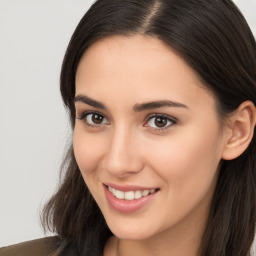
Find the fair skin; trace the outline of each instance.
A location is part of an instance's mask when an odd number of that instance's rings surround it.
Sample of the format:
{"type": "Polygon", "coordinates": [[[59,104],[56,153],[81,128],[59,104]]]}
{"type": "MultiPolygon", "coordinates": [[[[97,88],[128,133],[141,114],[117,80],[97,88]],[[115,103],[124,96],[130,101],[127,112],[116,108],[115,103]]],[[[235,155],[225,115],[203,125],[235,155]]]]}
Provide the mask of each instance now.
{"type": "Polygon", "coordinates": [[[118,256],[149,256],[153,255],[170,256],[196,256],[202,236],[218,175],[218,169],[221,159],[233,159],[243,152],[250,142],[255,121],[255,109],[251,102],[245,102],[241,109],[232,116],[226,126],[222,126],[216,110],[214,98],[204,87],[193,70],[174,51],[159,40],[151,37],[136,35],[130,37],[116,36],[100,40],[92,45],[84,54],[79,64],[76,75],[76,99],[75,103],[77,119],[75,124],[73,142],[75,156],[85,182],[101,210],[109,227],[115,236],[110,239],[105,247],[104,256],[116,256],[116,237],[120,238],[118,256]],[[112,194],[106,189],[107,185],[118,186],[120,191],[128,186],[156,189],[149,200],[139,208],[127,211],[126,199],[117,199],[112,195],[117,205],[124,205],[125,210],[117,208],[108,200],[106,193],[112,194]],[[145,103],[156,102],[164,104],[148,104],[146,108],[145,103]]]}

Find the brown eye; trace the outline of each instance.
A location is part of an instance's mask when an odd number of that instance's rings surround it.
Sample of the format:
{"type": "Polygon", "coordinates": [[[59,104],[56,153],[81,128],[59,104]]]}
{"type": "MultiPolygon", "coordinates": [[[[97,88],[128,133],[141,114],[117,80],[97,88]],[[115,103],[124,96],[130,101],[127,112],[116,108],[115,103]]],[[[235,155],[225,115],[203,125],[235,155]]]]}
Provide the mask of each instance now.
{"type": "Polygon", "coordinates": [[[147,126],[154,128],[156,128],[161,129],[166,128],[174,124],[176,124],[176,121],[172,119],[167,116],[163,115],[159,115],[161,116],[155,116],[151,117],[147,123],[147,126]]]}
{"type": "Polygon", "coordinates": [[[87,124],[89,125],[96,126],[103,125],[109,122],[107,120],[103,115],[96,113],[88,113],[90,114],[86,114],[85,118],[84,118],[87,124]]]}
{"type": "Polygon", "coordinates": [[[104,117],[98,114],[92,114],[92,115],[91,119],[94,124],[101,124],[103,122],[104,118],[104,117]]]}
{"type": "Polygon", "coordinates": [[[166,117],[156,117],[154,121],[155,126],[159,127],[163,127],[167,125],[166,124],[168,123],[168,121],[166,117]]]}

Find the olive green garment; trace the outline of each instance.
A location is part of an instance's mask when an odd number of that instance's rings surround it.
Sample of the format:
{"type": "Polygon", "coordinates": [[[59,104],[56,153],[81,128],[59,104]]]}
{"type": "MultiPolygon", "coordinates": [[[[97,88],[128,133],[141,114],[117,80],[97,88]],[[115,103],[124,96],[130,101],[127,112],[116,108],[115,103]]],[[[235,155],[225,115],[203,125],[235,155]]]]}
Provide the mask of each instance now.
{"type": "Polygon", "coordinates": [[[0,256],[77,256],[77,253],[70,247],[68,247],[64,250],[61,253],[56,250],[59,246],[61,242],[59,238],[56,236],[52,236],[54,237],[48,237],[34,240],[12,245],[6,247],[0,248],[0,256]]]}

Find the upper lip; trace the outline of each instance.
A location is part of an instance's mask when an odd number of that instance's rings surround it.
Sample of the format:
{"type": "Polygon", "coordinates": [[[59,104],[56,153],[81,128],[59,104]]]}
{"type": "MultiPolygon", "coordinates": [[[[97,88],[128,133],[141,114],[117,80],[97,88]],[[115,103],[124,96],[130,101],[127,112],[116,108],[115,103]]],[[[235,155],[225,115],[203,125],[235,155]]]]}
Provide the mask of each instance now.
{"type": "Polygon", "coordinates": [[[104,183],[104,185],[109,186],[117,190],[125,192],[132,191],[139,191],[137,190],[141,191],[146,190],[159,189],[156,187],[148,187],[132,185],[119,185],[111,183],[104,183]]]}

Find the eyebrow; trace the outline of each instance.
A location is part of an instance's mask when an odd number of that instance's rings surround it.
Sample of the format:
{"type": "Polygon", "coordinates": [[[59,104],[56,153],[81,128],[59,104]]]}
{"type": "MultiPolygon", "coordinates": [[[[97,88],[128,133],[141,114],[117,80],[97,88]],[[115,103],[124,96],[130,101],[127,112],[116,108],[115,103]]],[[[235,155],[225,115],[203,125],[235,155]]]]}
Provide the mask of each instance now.
{"type": "MultiPolygon", "coordinates": [[[[157,101],[152,101],[140,104],[135,104],[133,107],[134,112],[141,112],[146,110],[157,109],[155,108],[170,107],[183,108],[187,109],[189,108],[185,105],[181,103],[169,100],[155,100],[157,101]]],[[[106,110],[107,109],[104,104],[96,100],[92,99],[87,96],[83,95],[77,95],[74,100],[74,104],[76,102],[81,102],[91,106],[97,108],[104,110],[106,110]]]]}
{"type": "Polygon", "coordinates": [[[169,100],[155,100],[157,101],[148,102],[140,104],[136,104],[133,108],[135,112],[139,112],[143,111],[148,110],[159,108],[166,107],[171,107],[184,108],[188,109],[189,108],[185,105],[181,103],[169,100]]]}
{"type": "Polygon", "coordinates": [[[81,102],[91,106],[97,108],[101,109],[106,110],[106,107],[100,102],[92,99],[84,95],[77,95],[74,100],[74,103],[79,102],[81,102]]]}

